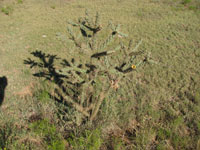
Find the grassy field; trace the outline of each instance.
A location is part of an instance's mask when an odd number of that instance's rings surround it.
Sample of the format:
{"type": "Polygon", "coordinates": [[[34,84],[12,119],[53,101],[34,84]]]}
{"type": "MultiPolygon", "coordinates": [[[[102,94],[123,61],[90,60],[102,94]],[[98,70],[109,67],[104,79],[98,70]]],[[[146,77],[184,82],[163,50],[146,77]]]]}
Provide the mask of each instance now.
{"type": "MultiPolygon", "coordinates": [[[[200,149],[200,28],[200,2],[197,0],[166,0],[60,0],[56,1],[50,0],[0,0],[0,77],[6,76],[8,84],[5,90],[5,94],[4,101],[0,100],[0,150],[36,149],[65,150],[71,149],[84,150],[117,150],[122,149],[127,150],[142,149],[170,150],[193,149],[200,149]],[[80,121],[80,113],[70,106],[61,104],[59,99],[54,99],[50,94],[55,92],[56,86],[52,80],[34,76],[34,74],[40,72],[41,68],[31,68],[26,63],[28,59],[38,61],[37,56],[31,52],[41,51],[47,55],[57,55],[60,59],[75,60],[86,57],[77,52],[77,49],[73,42],[68,38],[69,34],[67,31],[68,21],[70,20],[74,21],[85,14],[86,8],[94,17],[97,11],[100,13],[102,21],[101,27],[106,29],[99,38],[104,40],[108,29],[107,24],[110,20],[115,24],[121,24],[121,31],[129,35],[122,41],[127,41],[132,38],[134,47],[142,39],[142,43],[138,49],[140,51],[144,51],[151,54],[151,58],[158,64],[146,64],[129,73],[116,90],[103,100],[102,104],[94,121],[80,121]]],[[[110,47],[116,47],[114,42],[110,47]]],[[[117,63],[113,59],[111,63],[117,63]]],[[[119,37],[116,42],[120,41],[119,37]]]]}

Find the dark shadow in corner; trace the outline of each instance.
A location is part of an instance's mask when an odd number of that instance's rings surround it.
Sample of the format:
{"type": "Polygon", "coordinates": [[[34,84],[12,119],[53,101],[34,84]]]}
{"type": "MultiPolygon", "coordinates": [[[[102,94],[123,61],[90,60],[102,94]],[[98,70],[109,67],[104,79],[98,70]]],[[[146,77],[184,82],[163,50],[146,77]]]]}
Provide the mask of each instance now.
{"type": "Polygon", "coordinates": [[[7,77],[3,76],[4,77],[0,77],[0,106],[1,106],[4,100],[5,91],[6,87],[8,84],[8,82],[7,77]]]}

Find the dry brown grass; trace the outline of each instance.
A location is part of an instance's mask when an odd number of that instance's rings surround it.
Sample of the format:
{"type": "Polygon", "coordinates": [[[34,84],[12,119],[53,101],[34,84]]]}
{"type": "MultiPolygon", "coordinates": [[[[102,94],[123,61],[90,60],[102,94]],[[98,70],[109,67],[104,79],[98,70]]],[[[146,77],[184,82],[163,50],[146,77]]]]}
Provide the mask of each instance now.
{"type": "Polygon", "coordinates": [[[30,97],[33,97],[34,91],[34,87],[35,85],[32,81],[30,84],[24,87],[18,92],[14,92],[14,95],[17,96],[22,99],[30,97]]]}

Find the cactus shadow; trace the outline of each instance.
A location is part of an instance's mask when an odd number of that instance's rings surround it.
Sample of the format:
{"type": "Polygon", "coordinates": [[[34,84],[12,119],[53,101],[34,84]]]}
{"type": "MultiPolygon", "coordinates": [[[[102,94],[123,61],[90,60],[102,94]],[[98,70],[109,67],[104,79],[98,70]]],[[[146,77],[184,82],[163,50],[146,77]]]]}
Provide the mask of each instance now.
{"type": "MultiPolygon", "coordinates": [[[[24,59],[24,64],[28,65],[31,69],[36,68],[36,73],[33,73],[33,76],[40,78],[42,78],[48,81],[57,85],[54,91],[54,95],[50,93],[49,94],[51,98],[60,103],[67,105],[67,104],[64,100],[63,96],[61,95],[66,95],[72,98],[73,99],[77,99],[77,98],[79,94],[79,89],[84,82],[73,82],[70,78],[69,76],[58,73],[56,70],[58,70],[58,66],[61,66],[61,68],[66,68],[71,67],[71,66],[75,61],[73,57],[69,62],[68,60],[59,58],[57,55],[46,54],[46,53],[39,51],[38,51],[31,52],[31,54],[34,58],[38,59],[37,60],[29,58],[28,57],[25,61],[24,59]],[[64,93],[65,94],[60,94],[60,93],[64,93]]],[[[93,66],[88,66],[89,69],[87,70],[92,70],[93,68],[93,66]]],[[[77,66],[82,66],[82,64],[78,64],[77,66]]]]}
{"type": "MultiPolygon", "coordinates": [[[[59,88],[60,89],[62,89],[62,91],[65,91],[65,87],[63,85],[64,81],[63,78],[69,78],[66,76],[64,76],[56,72],[56,68],[55,61],[61,59],[57,55],[47,54],[41,51],[35,51],[30,54],[35,58],[38,60],[34,60],[30,58],[26,58],[28,59],[24,60],[24,64],[29,65],[29,66],[31,69],[36,68],[38,68],[37,69],[36,73],[33,73],[33,76],[40,78],[42,78],[50,82],[52,82],[56,84],[59,88]]],[[[58,98],[54,96],[49,93],[49,95],[55,99],[55,100],[60,102],[62,99],[62,97],[58,98]]],[[[69,64],[70,63],[66,60],[63,60],[62,65],[68,66],[69,64]]]]}
{"type": "Polygon", "coordinates": [[[64,77],[57,73],[56,74],[55,67],[55,60],[59,59],[61,59],[57,57],[57,55],[46,54],[40,51],[33,51],[35,52],[31,52],[31,56],[32,55],[40,61],[36,61],[30,58],[24,60],[24,64],[29,65],[31,69],[36,67],[41,69],[43,70],[33,74],[33,76],[38,77],[45,78],[46,80],[53,81],[57,84],[60,85],[62,82],[61,78],[64,77]]]}

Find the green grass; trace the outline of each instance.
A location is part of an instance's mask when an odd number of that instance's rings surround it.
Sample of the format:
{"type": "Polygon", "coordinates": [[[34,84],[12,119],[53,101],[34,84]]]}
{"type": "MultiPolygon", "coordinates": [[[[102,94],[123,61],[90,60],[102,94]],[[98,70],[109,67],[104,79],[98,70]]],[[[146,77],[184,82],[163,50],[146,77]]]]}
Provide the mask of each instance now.
{"type": "MultiPolygon", "coordinates": [[[[4,0],[0,2],[1,13],[0,14],[0,76],[6,76],[8,79],[8,85],[5,94],[5,98],[3,103],[0,107],[1,111],[0,133],[0,149],[37,149],[34,145],[39,145],[38,149],[63,149],[65,145],[68,149],[82,145],[88,147],[108,149],[198,149],[200,141],[200,89],[199,80],[200,73],[199,69],[200,63],[200,47],[199,40],[200,36],[199,27],[200,25],[199,2],[194,0],[188,1],[176,0],[178,1],[166,0],[157,1],[155,0],[143,0],[137,1],[127,0],[125,1],[113,0],[108,1],[104,0],[45,1],[37,0],[24,1],[20,5],[18,1],[11,0],[7,1],[4,0]],[[47,82],[40,84],[41,80],[31,75],[38,72],[36,69],[32,70],[22,63],[29,57],[35,59],[30,53],[37,50],[71,60],[71,58],[80,59],[75,50],[75,46],[67,37],[67,21],[70,20],[74,21],[84,13],[87,7],[94,15],[98,10],[102,16],[102,26],[106,28],[107,22],[111,20],[112,22],[121,24],[121,30],[129,35],[133,40],[133,45],[136,45],[140,39],[144,40],[139,49],[151,52],[152,59],[158,62],[158,65],[146,65],[138,69],[133,73],[128,76],[129,82],[122,82],[122,87],[114,94],[104,100],[97,118],[91,125],[88,121],[78,126],[73,122],[79,122],[79,114],[73,109],[67,107],[63,104],[57,103],[48,93],[52,94],[55,87],[47,82]],[[31,95],[25,95],[26,87],[30,87],[31,95]],[[4,6],[12,6],[12,12],[7,9],[3,11],[4,6]],[[94,139],[98,142],[94,145],[91,144],[94,139]],[[5,15],[8,10],[9,15],[5,15]],[[47,137],[51,138],[49,141],[47,137]]],[[[105,38],[106,33],[103,33],[101,38],[105,38]]]]}

